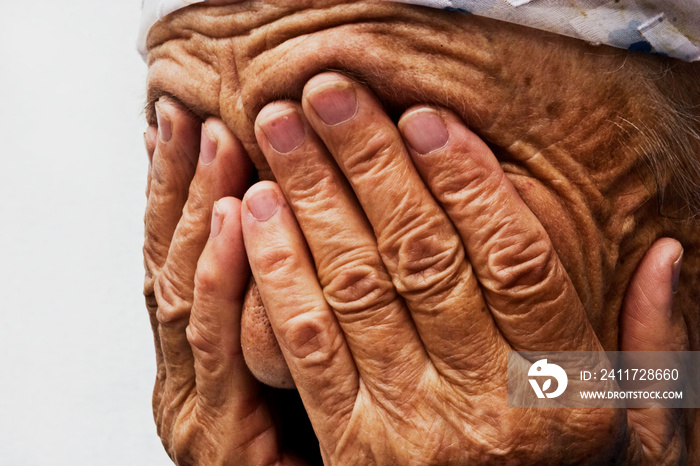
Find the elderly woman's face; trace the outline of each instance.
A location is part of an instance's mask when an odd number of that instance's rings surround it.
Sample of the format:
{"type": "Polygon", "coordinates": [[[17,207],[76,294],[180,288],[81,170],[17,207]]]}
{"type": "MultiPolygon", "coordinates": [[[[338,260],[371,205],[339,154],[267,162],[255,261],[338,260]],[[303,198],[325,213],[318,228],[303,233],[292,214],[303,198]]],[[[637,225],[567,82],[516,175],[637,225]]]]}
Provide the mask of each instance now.
{"type": "Polygon", "coordinates": [[[242,142],[264,178],[271,175],[254,139],[253,122],[259,110],[274,99],[299,99],[305,81],[323,70],[337,69],[367,84],[396,117],[411,104],[428,103],[451,108],[492,147],[519,193],[547,229],[556,248],[573,281],[604,346],[615,347],[617,340],[617,311],[632,268],[663,227],[655,219],[657,207],[638,154],[644,142],[631,128],[645,125],[651,101],[645,80],[632,79],[639,61],[648,60],[605,47],[596,48],[579,41],[486,19],[386,2],[322,0],[299,1],[269,0],[218,6],[197,6],[182,10],[154,28],[149,37],[149,100],[168,94],[200,117],[220,116],[242,142]]]}

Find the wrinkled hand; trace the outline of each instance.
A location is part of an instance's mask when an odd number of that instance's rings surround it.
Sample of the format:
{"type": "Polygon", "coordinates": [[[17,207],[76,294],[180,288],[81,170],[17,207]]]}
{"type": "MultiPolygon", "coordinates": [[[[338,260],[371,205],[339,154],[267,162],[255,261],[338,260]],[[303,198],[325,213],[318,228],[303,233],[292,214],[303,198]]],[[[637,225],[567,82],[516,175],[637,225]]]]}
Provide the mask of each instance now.
{"type": "MultiPolygon", "coordinates": [[[[519,197],[489,148],[451,112],[425,107],[409,109],[396,128],[368,89],[340,75],[329,73],[313,78],[305,88],[302,103],[282,102],[269,105],[259,115],[256,125],[257,138],[279,184],[263,181],[249,190],[243,201],[241,218],[248,257],[274,330],[317,435],[326,464],[463,464],[470,461],[532,463],[675,462],[684,459],[684,437],[677,410],[553,409],[507,409],[507,355],[509,350],[602,351],[577,295],[543,227],[519,197]]],[[[670,310],[673,262],[680,256],[680,244],[665,239],[652,247],[631,284],[623,316],[622,350],[683,349],[684,327],[670,310]]]]}
{"type": "Polygon", "coordinates": [[[308,421],[300,403],[294,404],[295,392],[279,393],[261,386],[248,370],[242,356],[240,341],[240,316],[249,273],[240,227],[240,201],[230,196],[241,197],[250,182],[251,164],[241,146],[221,120],[210,118],[203,125],[193,119],[173,101],[163,99],[157,104],[158,127],[149,127],[146,139],[150,159],[144,254],[146,271],[145,294],[154,334],[158,369],[153,395],[153,410],[159,434],[168,453],[176,464],[304,464],[290,453],[283,441],[300,444],[306,433],[314,449],[318,448],[311,431],[303,428],[308,421]],[[289,435],[282,439],[285,416],[294,422],[289,435]]]}

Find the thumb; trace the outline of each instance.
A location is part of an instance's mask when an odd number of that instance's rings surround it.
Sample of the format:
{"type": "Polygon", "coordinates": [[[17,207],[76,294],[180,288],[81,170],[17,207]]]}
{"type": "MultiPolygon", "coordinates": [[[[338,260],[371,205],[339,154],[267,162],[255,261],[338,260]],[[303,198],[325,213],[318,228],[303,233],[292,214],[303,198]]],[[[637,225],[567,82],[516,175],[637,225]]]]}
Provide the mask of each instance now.
{"type": "MultiPolygon", "coordinates": [[[[687,331],[682,315],[673,312],[673,297],[679,281],[683,249],[678,241],[668,238],[663,238],[656,241],[647,252],[635,271],[627,291],[620,319],[620,351],[683,351],[688,349],[687,331]]],[[[685,457],[685,438],[682,411],[678,409],[658,408],[628,409],[628,418],[633,431],[633,437],[637,437],[647,458],[653,462],[679,461],[685,457]]]]}
{"type": "Polygon", "coordinates": [[[673,315],[673,298],[680,276],[683,248],[679,242],[670,238],[663,238],[656,241],[647,252],[638,266],[630,282],[626,295],[620,321],[620,351],[670,351],[687,350],[687,339],[684,328],[680,329],[678,323],[682,318],[673,315]]]}

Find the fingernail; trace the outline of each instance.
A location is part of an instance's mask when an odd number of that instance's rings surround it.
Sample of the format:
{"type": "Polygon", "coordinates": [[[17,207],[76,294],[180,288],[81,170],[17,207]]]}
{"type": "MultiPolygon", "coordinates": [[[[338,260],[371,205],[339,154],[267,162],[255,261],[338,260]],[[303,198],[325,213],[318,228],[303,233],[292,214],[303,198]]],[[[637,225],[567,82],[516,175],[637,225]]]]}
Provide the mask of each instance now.
{"type": "Polygon", "coordinates": [[[272,115],[259,122],[261,128],[267,137],[270,143],[275,150],[283,154],[290,153],[304,142],[305,138],[305,132],[303,123],[296,109],[290,108],[272,115]]]}
{"type": "Polygon", "coordinates": [[[170,120],[163,110],[161,100],[155,104],[156,109],[156,113],[158,125],[158,130],[160,137],[161,141],[167,143],[171,139],[172,135],[172,128],[170,120]]]}
{"type": "Polygon", "coordinates": [[[356,95],[353,87],[350,83],[343,81],[336,81],[319,85],[308,92],[307,97],[308,101],[324,123],[333,126],[347,121],[354,117],[358,109],[358,104],[356,95]]]}
{"type": "Polygon", "coordinates": [[[414,111],[403,117],[399,123],[399,127],[404,137],[412,148],[419,154],[426,154],[445,146],[449,139],[449,134],[443,120],[435,110],[426,108],[414,111]]]}
{"type": "Polygon", "coordinates": [[[210,234],[210,238],[215,238],[220,233],[223,221],[223,217],[224,217],[223,213],[219,210],[218,206],[218,202],[213,205],[213,212],[212,216],[210,234]]]}
{"type": "Polygon", "coordinates": [[[261,222],[268,220],[277,210],[278,204],[277,194],[273,191],[269,189],[260,189],[249,198],[247,202],[249,210],[255,219],[261,222]]]}
{"type": "Polygon", "coordinates": [[[672,289],[675,294],[678,291],[680,276],[682,266],[682,262],[684,251],[682,250],[680,255],[677,260],[673,264],[672,289]]]}
{"type": "Polygon", "coordinates": [[[200,160],[204,165],[208,165],[214,160],[216,156],[218,143],[216,139],[212,136],[210,131],[206,124],[207,123],[202,124],[201,139],[200,160]]]}

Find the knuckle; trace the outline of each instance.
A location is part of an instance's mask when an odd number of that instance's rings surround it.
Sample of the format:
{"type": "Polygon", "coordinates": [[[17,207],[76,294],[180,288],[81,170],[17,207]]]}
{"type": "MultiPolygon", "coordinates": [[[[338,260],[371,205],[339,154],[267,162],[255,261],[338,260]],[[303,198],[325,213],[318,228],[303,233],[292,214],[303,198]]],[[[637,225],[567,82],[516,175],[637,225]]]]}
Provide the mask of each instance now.
{"type": "Polygon", "coordinates": [[[330,313],[320,312],[308,312],[296,316],[286,321],[281,327],[282,340],[292,356],[298,360],[303,360],[305,365],[324,366],[329,366],[334,358],[338,345],[330,339],[332,323],[330,313]]]}
{"type": "Polygon", "coordinates": [[[217,270],[212,267],[208,267],[200,260],[194,276],[194,286],[198,296],[207,296],[216,293],[219,288],[220,278],[221,278],[217,270]]]}
{"type": "Polygon", "coordinates": [[[195,182],[190,188],[189,194],[183,214],[185,221],[193,225],[208,225],[208,223],[200,223],[206,220],[210,213],[212,206],[202,195],[200,191],[201,189],[195,182]]]}
{"type": "Polygon", "coordinates": [[[183,289],[175,284],[163,274],[156,280],[154,288],[157,311],[156,316],[158,323],[162,325],[166,325],[176,323],[189,318],[192,299],[191,292],[183,289]]]}
{"type": "Polygon", "coordinates": [[[449,170],[445,176],[441,176],[435,181],[436,185],[435,191],[440,193],[441,201],[447,205],[461,206],[473,208],[476,206],[484,206],[487,214],[493,212],[495,206],[492,200],[498,197],[494,194],[503,187],[505,180],[504,172],[491,170],[484,166],[470,164],[464,171],[449,170]]]}
{"type": "Polygon", "coordinates": [[[152,273],[157,270],[158,266],[164,263],[167,257],[168,249],[167,245],[160,241],[149,236],[145,242],[143,248],[144,265],[147,273],[152,273]]]}
{"type": "Polygon", "coordinates": [[[555,254],[552,245],[544,233],[531,233],[525,238],[520,235],[510,235],[506,238],[497,240],[497,245],[491,248],[487,261],[489,276],[493,282],[492,285],[495,290],[502,291],[510,290],[517,291],[535,286],[546,282],[554,270],[555,254]]]}
{"type": "MultiPolygon", "coordinates": [[[[154,157],[150,172],[151,178],[151,184],[157,187],[164,185],[169,178],[167,175],[167,170],[162,165],[161,160],[165,161],[166,159],[160,155],[159,151],[154,152],[154,157]]],[[[156,192],[155,188],[152,192],[156,192]]]]}
{"type": "Polygon", "coordinates": [[[456,234],[446,237],[435,233],[437,230],[428,225],[427,229],[423,228],[407,236],[400,246],[398,253],[398,270],[396,282],[398,293],[404,296],[421,295],[427,292],[438,294],[450,290],[465,266],[464,251],[456,234]]]}
{"type": "Polygon", "coordinates": [[[185,193],[171,188],[165,185],[169,178],[161,179],[161,171],[154,167],[152,174],[152,188],[147,203],[143,218],[146,229],[147,236],[157,240],[161,238],[161,231],[155,227],[163,224],[162,220],[173,213],[165,209],[165,207],[172,205],[179,201],[184,197],[185,193]]]}
{"type": "Polygon", "coordinates": [[[384,307],[393,302],[396,298],[395,289],[389,277],[376,266],[368,263],[355,264],[351,262],[339,268],[324,288],[324,294],[328,303],[340,314],[348,316],[384,307]]]}
{"type": "Polygon", "coordinates": [[[362,136],[356,140],[351,140],[346,148],[340,152],[340,157],[349,175],[349,179],[359,175],[370,175],[382,171],[392,158],[393,154],[398,153],[404,150],[400,145],[395,135],[387,131],[375,131],[366,139],[362,136]]]}
{"type": "Polygon", "coordinates": [[[342,184],[338,181],[332,168],[324,165],[316,167],[305,167],[305,171],[300,171],[291,176],[288,180],[284,180],[284,189],[293,205],[297,208],[299,214],[319,208],[319,206],[326,206],[334,204],[337,199],[337,195],[342,192],[342,184]]]}
{"type": "Polygon", "coordinates": [[[160,408],[159,436],[167,453],[176,464],[193,464],[191,456],[194,451],[193,447],[197,438],[197,429],[201,428],[196,421],[194,414],[197,403],[192,390],[184,390],[176,393],[166,389],[160,408]]]}
{"type": "Polygon", "coordinates": [[[189,324],[186,328],[186,337],[191,346],[198,350],[206,355],[211,355],[215,354],[220,340],[217,336],[219,334],[215,330],[209,329],[196,318],[191,318],[189,324]]]}
{"type": "Polygon", "coordinates": [[[205,203],[197,195],[188,199],[183,216],[179,223],[175,234],[176,238],[168,250],[168,254],[173,256],[177,259],[185,261],[193,265],[197,262],[191,256],[198,257],[202,250],[208,238],[211,215],[212,205],[207,206],[203,205],[200,207],[194,204],[205,203]]]}
{"type": "Polygon", "coordinates": [[[186,336],[189,343],[196,352],[195,363],[203,370],[205,374],[216,374],[223,369],[222,353],[218,350],[220,347],[220,342],[219,333],[205,328],[201,325],[195,322],[190,322],[186,329],[186,336]]]}
{"type": "MultiPolygon", "coordinates": [[[[161,153],[156,153],[151,168],[151,189],[148,201],[154,206],[169,205],[173,202],[185,197],[191,178],[191,174],[185,173],[185,168],[176,163],[171,162],[168,157],[161,153]]],[[[157,209],[149,209],[146,214],[153,214],[158,215],[157,209]]]]}
{"type": "Polygon", "coordinates": [[[144,295],[146,307],[148,311],[149,315],[153,316],[156,313],[158,306],[154,288],[156,281],[154,277],[147,277],[145,280],[143,293],[144,295]]]}
{"type": "Polygon", "coordinates": [[[201,435],[202,427],[196,422],[186,422],[181,425],[174,431],[172,439],[170,443],[169,454],[175,464],[180,466],[197,464],[197,459],[195,453],[197,440],[201,435]]]}
{"type": "Polygon", "coordinates": [[[287,246],[279,246],[275,247],[270,245],[261,251],[257,252],[253,260],[255,264],[261,280],[274,280],[282,276],[295,273],[298,268],[298,257],[294,250],[287,246]]]}
{"type": "Polygon", "coordinates": [[[147,288],[149,281],[152,288],[152,281],[154,277],[158,274],[159,270],[152,258],[144,255],[144,275],[145,279],[144,286],[144,294],[146,294],[147,288]]]}

